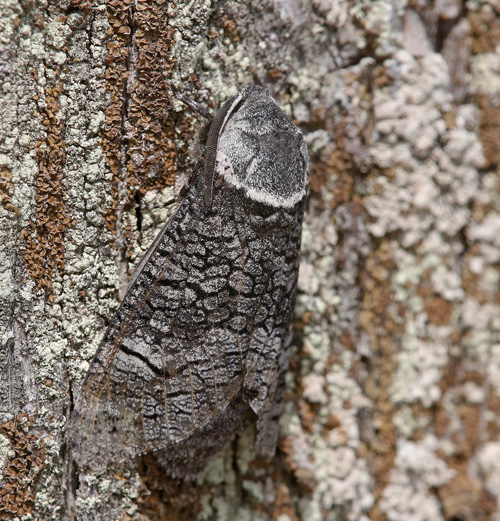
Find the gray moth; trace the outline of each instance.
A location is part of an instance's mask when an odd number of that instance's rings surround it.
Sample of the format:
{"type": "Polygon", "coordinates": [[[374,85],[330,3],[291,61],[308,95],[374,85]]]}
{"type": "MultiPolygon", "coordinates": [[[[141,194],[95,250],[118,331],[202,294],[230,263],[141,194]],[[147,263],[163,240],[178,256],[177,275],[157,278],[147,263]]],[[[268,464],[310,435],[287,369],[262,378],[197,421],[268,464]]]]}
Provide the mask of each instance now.
{"type": "Polygon", "coordinates": [[[303,136],[263,87],[250,86],[227,101],[210,123],[204,137],[192,183],[177,210],[167,222],[134,273],[129,288],[104,337],[82,385],[82,392],[73,412],[71,431],[72,451],[79,464],[99,467],[155,450],[168,476],[192,480],[203,470],[208,459],[231,442],[246,420],[253,417],[257,420],[257,453],[269,457],[275,452],[281,408],[281,394],[291,338],[291,324],[298,272],[302,223],[308,180],[308,158],[303,136]]]}

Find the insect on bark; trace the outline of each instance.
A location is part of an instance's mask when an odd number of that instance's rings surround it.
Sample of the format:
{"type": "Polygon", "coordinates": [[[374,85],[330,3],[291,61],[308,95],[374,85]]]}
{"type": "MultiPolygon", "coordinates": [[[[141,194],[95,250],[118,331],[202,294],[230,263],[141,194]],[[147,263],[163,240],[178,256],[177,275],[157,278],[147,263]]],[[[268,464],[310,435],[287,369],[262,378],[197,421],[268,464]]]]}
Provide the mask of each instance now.
{"type": "Polygon", "coordinates": [[[247,417],[257,416],[257,448],[260,455],[273,456],[277,440],[282,388],[287,364],[299,261],[301,232],[308,177],[308,156],[302,135],[263,87],[251,86],[227,101],[211,122],[203,147],[206,157],[195,166],[194,183],[137,268],[127,292],[100,345],[83,384],[82,393],[73,413],[71,435],[73,452],[79,464],[97,467],[155,450],[168,475],[191,480],[203,470],[209,457],[229,444],[247,417]]]}

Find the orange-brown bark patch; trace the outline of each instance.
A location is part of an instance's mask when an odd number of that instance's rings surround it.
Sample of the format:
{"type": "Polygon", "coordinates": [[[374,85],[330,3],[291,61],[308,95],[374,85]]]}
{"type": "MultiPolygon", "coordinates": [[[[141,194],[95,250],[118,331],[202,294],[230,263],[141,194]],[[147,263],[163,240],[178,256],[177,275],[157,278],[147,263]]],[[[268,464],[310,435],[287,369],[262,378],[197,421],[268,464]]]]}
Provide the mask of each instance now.
{"type": "Polygon", "coordinates": [[[500,164],[500,106],[488,96],[479,96],[477,101],[480,108],[480,125],[479,136],[483,145],[485,160],[484,168],[494,167],[500,164]]]}
{"type": "Polygon", "coordinates": [[[471,48],[472,53],[477,55],[489,52],[495,53],[497,44],[500,40],[500,10],[495,13],[493,5],[489,8],[474,10],[470,10],[468,14],[468,19],[471,25],[472,33],[473,38],[471,48]]]}
{"type": "MultiPolygon", "coordinates": [[[[497,101],[492,100],[488,95],[480,95],[475,99],[480,109],[480,123],[479,136],[483,146],[486,163],[484,168],[496,167],[500,162],[500,107],[497,101]]],[[[490,6],[487,9],[485,5],[484,9],[472,10],[468,13],[468,17],[472,30],[472,42],[471,49],[472,53],[478,55],[488,53],[495,53],[500,41],[500,13],[497,8],[490,6]]]]}
{"type": "Polygon", "coordinates": [[[365,278],[363,282],[363,298],[361,306],[360,323],[362,330],[369,335],[373,354],[371,358],[365,390],[366,395],[371,399],[375,408],[373,420],[373,438],[364,442],[368,444],[369,462],[376,485],[374,491],[376,502],[370,513],[371,519],[382,520],[386,517],[380,510],[377,503],[390,479],[390,473],[393,467],[396,453],[397,432],[392,419],[397,409],[391,399],[389,390],[392,383],[393,375],[397,367],[395,346],[404,329],[400,322],[395,320],[395,316],[399,314],[398,308],[392,305],[393,297],[388,274],[395,265],[390,244],[383,240],[378,247],[365,262],[365,278]]]}
{"type": "Polygon", "coordinates": [[[293,503],[290,491],[288,487],[284,484],[280,484],[278,488],[275,501],[272,515],[272,519],[278,520],[280,516],[285,515],[292,521],[298,521],[299,518],[296,515],[293,507],[293,503]]]}
{"type": "Polygon", "coordinates": [[[424,304],[424,309],[427,315],[429,322],[436,325],[441,326],[449,324],[454,307],[451,303],[443,298],[439,297],[435,297],[425,301],[424,304]]]}
{"type": "Polygon", "coordinates": [[[166,476],[164,468],[158,462],[153,452],[142,457],[142,468],[140,473],[144,489],[138,502],[142,513],[149,519],[154,519],[160,521],[186,521],[194,519],[201,509],[199,502],[199,498],[202,491],[195,483],[187,482],[166,476]]]}
{"type": "Polygon", "coordinates": [[[106,84],[110,94],[110,102],[105,112],[106,126],[103,136],[103,144],[109,167],[113,174],[113,205],[108,210],[106,219],[109,230],[114,230],[117,217],[118,196],[121,204],[132,204],[136,193],[143,194],[148,191],[173,184],[175,178],[177,152],[174,140],[176,115],[171,109],[168,93],[168,79],[171,75],[174,63],[169,52],[174,41],[174,29],[169,25],[168,2],[151,2],[127,0],[108,0],[107,7],[110,26],[106,63],[106,84]],[[126,183],[126,193],[118,193],[118,182],[126,183]]]}
{"type": "Polygon", "coordinates": [[[0,482],[0,519],[8,520],[32,513],[35,496],[34,487],[44,465],[45,451],[37,435],[30,433],[30,428],[36,419],[25,414],[18,414],[15,420],[8,421],[0,425],[0,435],[4,436],[9,440],[13,454],[8,459],[3,470],[3,476],[0,482]]]}
{"type": "Polygon", "coordinates": [[[66,193],[63,171],[66,159],[65,146],[62,138],[65,126],[60,122],[58,115],[59,109],[58,99],[63,89],[62,84],[53,84],[45,89],[45,103],[39,107],[39,114],[46,133],[46,137],[35,143],[35,148],[39,171],[36,183],[36,210],[34,219],[22,234],[26,241],[25,260],[29,274],[36,282],[36,290],[44,289],[49,300],[53,302],[53,275],[57,274],[61,275],[64,267],[64,234],[67,228],[74,224],[65,207],[66,193]]]}
{"type": "Polygon", "coordinates": [[[241,37],[236,21],[231,17],[227,13],[221,18],[220,25],[224,31],[224,35],[228,37],[233,44],[237,44],[241,39],[241,37]]]}
{"type": "MultiPolygon", "coordinates": [[[[466,266],[463,271],[462,276],[462,286],[466,294],[470,297],[476,300],[479,304],[483,304],[488,303],[490,299],[487,292],[485,288],[481,287],[481,275],[472,271],[466,266]]],[[[469,254],[465,257],[468,258],[469,254]]]]}
{"type": "Polygon", "coordinates": [[[14,213],[14,214],[18,215],[20,211],[18,207],[12,203],[11,197],[14,189],[14,185],[12,181],[12,175],[10,171],[5,167],[0,173],[0,202],[5,209],[14,213]]]}
{"type": "Polygon", "coordinates": [[[492,514],[496,512],[497,505],[496,498],[493,496],[482,487],[481,483],[468,474],[468,465],[467,461],[460,461],[450,466],[456,471],[456,476],[451,480],[437,489],[438,495],[441,501],[446,519],[459,519],[479,521],[487,521],[492,519],[492,514]]]}

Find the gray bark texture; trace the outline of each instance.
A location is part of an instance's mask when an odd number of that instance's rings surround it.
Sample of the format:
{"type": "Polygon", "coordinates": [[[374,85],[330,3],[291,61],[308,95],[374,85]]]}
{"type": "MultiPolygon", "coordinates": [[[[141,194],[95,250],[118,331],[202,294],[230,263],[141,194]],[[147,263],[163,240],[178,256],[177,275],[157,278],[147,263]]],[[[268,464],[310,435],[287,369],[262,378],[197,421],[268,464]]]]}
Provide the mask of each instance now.
{"type": "Polygon", "coordinates": [[[500,5],[497,0],[204,0],[0,0],[0,436],[0,519],[72,520],[486,521],[500,519],[500,5]],[[310,194],[304,229],[293,346],[278,450],[272,462],[259,459],[255,452],[255,425],[249,425],[230,448],[214,458],[196,486],[168,482],[150,456],[94,473],[81,471],[69,458],[68,420],[87,370],[135,266],[172,210],[165,205],[184,182],[193,162],[193,135],[203,121],[174,97],[177,91],[214,110],[247,84],[263,84],[304,133],[311,161],[310,194]]]}

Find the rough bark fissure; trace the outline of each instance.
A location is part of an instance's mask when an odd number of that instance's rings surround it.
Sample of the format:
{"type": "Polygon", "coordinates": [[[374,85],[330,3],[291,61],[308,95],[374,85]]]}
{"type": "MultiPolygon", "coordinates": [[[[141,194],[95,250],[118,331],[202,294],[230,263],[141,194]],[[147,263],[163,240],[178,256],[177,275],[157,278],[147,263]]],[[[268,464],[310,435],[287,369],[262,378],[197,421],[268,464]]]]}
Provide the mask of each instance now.
{"type": "Polygon", "coordinates": [[[14,351],[18,353],[18,357],[21,363],[21,370],[24,382],[24,386],[26,402],[24,404],[23,410],[30,414],[35,414],[39,406],[38,401],[37,389],[35,379],[35,370],[32,359],[27,347],[26,333],[22,324],[17,319],[13,319],[14,351]]]}
{"type": "Polygon", "coordinates": [[[120,126],[120,159],[119,168],[120,176],[117,185],[116,231],[117,264],[119,267],[119,298],[122,299],[126,292],[128,283],[129,273],[128,243],[122,221],[122,215],[125,209],[125,206],[129,204],[128,185],[129,169],[129,160],[128,141],[127,136],[130,131],[130,124],[128,120],[130,105],[131,94],[136,77],[136,50],[134,41],[135,37],[135,25],[133,21],[135,13],[133,6],[129,14],[128,26],[130,30],[130,43],[126,60],[126,79],[123,86],[121,115],[120,126]]]}
{"type": "Polygon", "coordinates": [[[428,2],[287,0],[176,1],[112,0],[0,0],[0,355],[0,519],[31,518],[53,521],[135,520],[370,521],[495,521],[500,513],[500,168],[500,9],[494,0],[428,2]],[[98,473],[80,468],[69,459],[68,419],[89,364],[126,288],[131,272],[169,215],[174,183],[189,173],[185,167],[195,126],[191,112],[168,96],[173,90],[216,112],[220,104],[251,83],[263,84],[303,130],[311,158],[310,197],[304,230],[293,347],[277,456],[270,462],[255,457],[255,425],[250,425],[226,451],[213,459],[200,483],[187,487],[167,480],[151,454],[98,473]]]}

